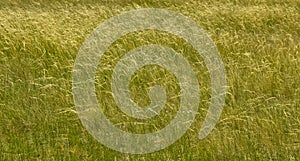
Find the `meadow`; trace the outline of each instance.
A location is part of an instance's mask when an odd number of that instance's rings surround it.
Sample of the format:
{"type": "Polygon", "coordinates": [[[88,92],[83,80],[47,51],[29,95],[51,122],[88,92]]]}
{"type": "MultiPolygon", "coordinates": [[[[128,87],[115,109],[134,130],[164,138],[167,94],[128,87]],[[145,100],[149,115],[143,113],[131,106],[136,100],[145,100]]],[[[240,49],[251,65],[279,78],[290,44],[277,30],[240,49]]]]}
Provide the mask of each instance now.
{"type": "Polygon", "coordinates": [[[45,0],[0,0],[0,160],[171,160],[300,160],[300,20],[300,0],[292,0],[165,0],[161,1],[155,0],[85,0],[59,0],[55,1],[45,0]],[[196,120],[184,136],[167,148],[154,153],[144,154],[124,154],[110,149],[101,144],[86,131],[77,114],[72,95],[72,77],[73,67],[79,48],[94,28],[109,18],[123,12],[140,8],[163,8],[181,13],[198,23],[209,35],[217,46],[226,69],[227,86],[226,102],[220,119],[214,130],[203,140],[198,140],[198,133],[207,111],[210,101],[210,81],[209,74],[202,59],[192,47],[183,40],[171,34],[159,31],[151,30],[131,33],[114,42],[105,53],[97,70],[96,80],[97,96],[104,112],[116,126],[126,131],[138,133],[147,133],[163,128],[172,120],[178,109],[180,90],[174,75],[161,67],[155,66],[147,66],[136,72],[130,84],[130,93],[133,100],[142,107],[150,104],[147,92],[152,85],[161,84],[168,90],[167,108],[170,112],[164,111],[162,115],[151,120],[141,120],[130,118],[119,111],[112,97],[110,86],[112,69],[119,59],[132,49],[145,44],[162,44],[173,48],[188,59],[197,75],[201,89],[201,101],[196,120]]]}

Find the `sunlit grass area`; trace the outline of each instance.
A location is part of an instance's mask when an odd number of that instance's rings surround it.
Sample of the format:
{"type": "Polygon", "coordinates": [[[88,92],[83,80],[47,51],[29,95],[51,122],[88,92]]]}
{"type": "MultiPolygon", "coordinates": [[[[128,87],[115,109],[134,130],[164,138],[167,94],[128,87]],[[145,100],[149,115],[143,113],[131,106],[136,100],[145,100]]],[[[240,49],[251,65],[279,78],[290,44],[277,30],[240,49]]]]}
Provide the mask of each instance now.
{"type": "Polygon", "coordinates": [[[300,0],[220,0],[212,1],[192,0],[162,1],[142,0],[124,1],[94,0],[80,1],[70,0],[53,2],[48,0],[2,0],[0,6],[0,160],[188,160],[300,160],[300,26],[300,0]],[[228,86],[225,105],[220,119],[214,130],[203,140],[198,140],[198,132],[207,112],[210,102],[211,85],[208,71],[203,60],[190,44],[172,34],[154,30],[135,32],[125,35],[111,45],[100,61],[96,77],[97,96],[104,112],[117,127],[125,131],[137,133],[146,133],[158,130],[166,126],[174,117],[179,107],[180,91],[177,80],[172,73],[158,66],[147,66],[136,72],[130,83],[130,96],[141,107],[147,106],[150,101],[147,94],[150,87],[157,84],[164,86],[168,97],[166,107],[161,115],[150,120],[139,120],[127,116],[118,109],[111,93],[110,85],[113,68],[125,53],[144,44],[159,44],[171,47],[187,59],[197,74],[201,91],[201,100],[196,120],[184,136],[166,149],[154,153],[139,155],[123,154],[103,146],[87,132],[77,115],[72,93],[72,75],[73,67],[79,48],[94,28],[109,18],[120,13],[139,8],[163,8],[181,13],[198,23],[209,35],[216,44],[225,66],[228,86]]]}

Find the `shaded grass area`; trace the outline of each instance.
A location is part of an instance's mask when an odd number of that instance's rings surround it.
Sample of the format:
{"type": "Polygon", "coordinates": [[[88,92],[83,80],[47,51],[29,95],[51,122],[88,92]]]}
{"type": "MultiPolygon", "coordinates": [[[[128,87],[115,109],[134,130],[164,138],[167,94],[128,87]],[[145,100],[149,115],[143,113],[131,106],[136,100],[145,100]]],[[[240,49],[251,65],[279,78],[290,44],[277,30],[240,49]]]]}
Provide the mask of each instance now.
{"type": "MultiPolygon", "coordinates": [[[[300,84],[300,65],[300,34],[299,22],[300,2],[295,0],[241,1],[220,0],[216,1],[136,1],[132,2],[116,1],[56,1],[52,3],[46,0],[34,1],[0,1],[0,131],[0,160],[145,160],[254,160],[300,160],[300,84]],[[116,59],[127,51],[143,44],[158,43],[170,46],[188,58],[197,74],[201,88],[201,104],[196,120],[188,132],[174,144],[159,152],[143,155],[132,155],[119,153],[102,146],[87,132],[80,122],[72,98],[71,84],[73,64],[79,48],[87,36],[98,24],[115,15],[124,11],[145,7],[154,7],[165,8],[179,12],[193,19],[207,31],[217,46],[224,62],[227,74],[228,88],[225,107],[220,120],[216,127],[208,137],[203,140],[198,140],[197,133],[204,119],[209,102],[210,94],[209,76],[203,62],[188,44],[172,35],[155,31],[128,34],[113,44],[102,61],[104,65],[99,67],[97,78],[98,99],[105,95],[102,104],[113,108],[105,113],[112,117],[112,121],[121,123],[125,130],[143,133],[161,128],[169,122],[173,115],[167,113],[160,118],[144,122],[137,127],[135,123],[139,121],[123,116],[117,110],[112,99],[108,96],[110,89],[109,74],[116,59]]],[[[176,105],[178,101],[178,86],[172,74],[162,69],[149,67],[138,71],[131,83],[131,94],[133,99],[143,107],[149,103],[147,91],[150,86],[157,83],[163,84],[169,92],[169,107],[174,107],[173,114],[176,113],[176,105]]]]}

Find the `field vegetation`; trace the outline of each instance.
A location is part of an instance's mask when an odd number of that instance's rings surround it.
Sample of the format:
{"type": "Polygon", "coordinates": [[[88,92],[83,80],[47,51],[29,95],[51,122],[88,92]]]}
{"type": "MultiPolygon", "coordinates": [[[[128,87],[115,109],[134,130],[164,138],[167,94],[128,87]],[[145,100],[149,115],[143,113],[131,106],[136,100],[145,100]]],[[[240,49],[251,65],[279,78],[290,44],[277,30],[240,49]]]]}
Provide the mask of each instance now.
{"type": "Polygon", "coordinates": [[[300,160],[300,15],[300,0],[292,0],[170,0],[88,0],[84,1],[74,0],[59,0],[55,1],[45,0],[0,0],[0,160],[187,160],[300,160]],[[130,96],[142,107],[149,104],[148,88],[156,84],[162,84],[167,90],[168,102],[161,116],[145,121],[131,118],[119,111],[111,94],[110,84],[113,67],[126,52],[139,46],[153,43],[165,45],[173,48],[187,58],[197,75],[201,89],[201,102],[196,120],[184,136],[172,145],[163,150],[153,153],[141,155],[124,154],[107,148],[101,144],[88,133],[81,123],[76,111],[72,94],[72,76],[73,66],[80,47],[93,29],[109,18],[120,13],[139,8],[162,8],[182,13],[197,22],[210,36],[217,46],[225,66],[228,86],[225,106],[218,124],[208,137],[202,140],[198,140],[198,133],[207,111],[210,101],[210,81],[209,74],[202,59],[189,43],[171,34],[159,31],[151,30],[131,33],[114,42],[101,59],[96,78],[97,96],[107,116],[120,128],[126,131],[141,133],[147,133],[163,128],[172,120],[178,109],[179,99],[179,86],[173,74],[158,66],[148,66],[136,72],[130,84],[130,96]]]}

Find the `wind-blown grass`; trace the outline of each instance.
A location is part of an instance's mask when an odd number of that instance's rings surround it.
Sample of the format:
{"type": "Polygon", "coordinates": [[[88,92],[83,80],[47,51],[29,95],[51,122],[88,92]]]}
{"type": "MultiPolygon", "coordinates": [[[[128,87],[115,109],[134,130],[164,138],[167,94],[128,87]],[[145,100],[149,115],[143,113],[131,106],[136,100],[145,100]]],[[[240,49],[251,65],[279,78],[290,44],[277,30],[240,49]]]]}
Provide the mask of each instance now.
{"type": "Polygon", "coordinates": [[[173,2],[169,0],[163,1],[95,1],[91,0],[78,2],[72,0],[51,2],[47,0],[0,1],[0,160],[251,160],[300,160],[300,67],[300,23],[300,2],[296,0],[279,0],[231,1],[227,0],[209,1],[190,0],[173,2]],[[98,99],[104,98],[99,102],[107,107],[105,113],[122,129],[142,133],[160,129],[170,121],[176,112],[178,104],[179,87],[172,73],[157,67],[146,67],[136,73],[130,85],[131,96],[140,106],[146,106],[149,101],[147,94],[149,87],[157,83],[164,85],[169,92],[167,106],[172,112],[150,121],[141,122],[125,116],[118,110],[110,95],[109,81],[112,68],[120,56],[127,51],[143,44],[158,43],[170,46],[185,56],[196,70],[201,88],[201,101],[199,114],[188,132],[173,145],[155,153],[140,155],[123,154],[109,149],[97,142],[83,127],[76,113],[72,95],[72,73],[74,61],[81,45],[89,34],[98,24],[115,15],[124,11],[146,7],[164,8],[182,13],[194,20],[208,32],[219,50],[227,72],[228,89],[225,106],[219,122],[210,135],[203,140],[198,140],[197,135],[208,108],[210,95],[209,75],[202,60],[188,44],[173,35],[156,31],[147,31],[129,34],[116,41],[106,53],[97,75],[98,99]]]}

